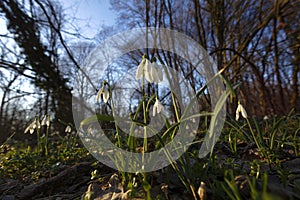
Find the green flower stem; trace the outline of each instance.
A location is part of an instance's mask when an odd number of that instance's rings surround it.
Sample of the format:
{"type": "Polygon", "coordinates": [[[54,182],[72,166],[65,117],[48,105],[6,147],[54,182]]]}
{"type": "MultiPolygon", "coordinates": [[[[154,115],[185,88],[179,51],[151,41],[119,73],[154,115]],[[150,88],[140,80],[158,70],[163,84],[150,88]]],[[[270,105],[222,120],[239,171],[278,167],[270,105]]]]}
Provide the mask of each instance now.
{"type": "Polygon", "coordinates": [[[255,135],[249,120],[250,119],[246,118],[247,123],[250,129],[250,131],[254,140],[254,141],[261,152],[264,152],[262,151],[263,149],[262,145],[258,142],[258,141],[255,135]]]}
{"type": "MultiPolygon", "coordinates": [[[[143,114],[144,120],[143,120],[146,125],[147,121],[146,104],[145,84],[145,70],[143,67],[142,82],[142,93],[143,99],[142,97],[143,114]]],[[[146,173],[142,173],[142,174],[144,181],[144,189],[146,193],[146,198],[147,200],[151,200],[150,189],[151,191],[151,186],[148,182],[147,179],[147,175],[146,173]]],[[[147,130],[146,126],[144,126],[144,136],[142,157],[142,161],[143,163],[145,158],[144,156],[145,154],[148,150],[147,130]]],[[[145,66],[146,65],[142,66],[145,67],[145,66]]],[[[147,39],[146,41],[148,41],[147,39]]]]}
{"type": "MultiPolygon", "coordinates": [[[[148,147],[147,134],[147,126],[144,126],[144,136],[143,151],[144,149],[143,153],[147,152],[148,151],[148,147]]],[[[143,107],[144,121],[145,125],[147,123],[147,119],[146,110],[145,99],[143,102],[143,107]]]]}
{"type": "Polygon", "coordinates": [[[180,121],[180,117],[178,111],[178,109],[176,105],[176,101],[174,95],[173,91],[172,93],[171,91],[171,95],[174,108],[175,112],[176,120],[178,123],[180,121]]]}
{"type": "MultiPolygon", "coordinates": [[[[183,173],[178,166],[178,163],[173,161],[172,157],[169,151],[165,148],[163,148],[163,150],[167,158],[173,169],[176,173],[181,181],[184,185],[186,189],[194,195],[194,191],[193,193],[191,186],[190,188],[189,180],[187,180],[187,176],[186,178],[183,173]]],[[[157,134],[155,135],[163,147],[164,145],[165,147],[165,143],[162,138],[159,134],[157,134]]]]}
{"type": "MultiPolygon", "coordinates": [[[[146,107],[145,102],[146,104],[145,99],[146,101],[145,94],[145,69],[145,65],[143,66],[142,81],[142,96],[143,96],[142,100],[143,110],[143,114],[144,120],[143,120],[146,125],[147,122],[146,107]]],[[[146,126],[144,126],[144,134],[143,149],[143,153],[147,152],[148,150],[147,132],[146,126]]],[[[143,158],[144,160],[144,155],[143,158]]]]}
{"type": "MultiPolygon", "coordinates": [[[[109,89],[109,94],[111,101],[111,106],[113,114],[113,116],[116,116],[114,102],[112,96],[112,91],[110,86],[105,80],[104,84],[107,84],[109,89]]],[[[115,120],[114,123],[116,130],[117,137],[118,143],[117,142],[119,148],[120,146],[121,148],[121,143],[119,131],[117,120],[115,120]]]]}
{"type": "Polygon", "coordinates": [[[41,151],[41,143],[40,132],[40,128],[37,128],[36,132],[37,130],[37,148],[39,154],[41,151]]]}
{"type": "Polygon", "coordinates": [[[48,156],[48,137],[49,133],[49,129],[48,125],[46,131],[45,144],[45,155],[48,156]]]}

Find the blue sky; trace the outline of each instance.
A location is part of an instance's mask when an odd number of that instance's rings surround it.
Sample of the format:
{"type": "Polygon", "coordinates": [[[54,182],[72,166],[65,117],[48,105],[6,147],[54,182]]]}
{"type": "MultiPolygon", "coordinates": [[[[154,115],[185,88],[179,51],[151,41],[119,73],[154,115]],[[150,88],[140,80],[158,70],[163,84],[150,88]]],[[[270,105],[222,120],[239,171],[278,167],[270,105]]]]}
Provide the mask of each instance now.
{"type": "MultiPolygon", "coordinates": [[[[116,15],[110,8],[109,0],[61,0],[60,2],[64,9],[66,15],[66,19],[70,23],[77,26],[77,28],[80,28],[80,34],[88,37],[93,38],[96,33],[100,30],[102,25],[114,25],[115,21],[116,15]],[[76,17],[76,21],[74,21],[76,17]]],[[[8,31],[6,28],[6,23],[4,19],[0,17],[0,34],[6,35],[8,31]]],[[[23,82],[23,86],[26,85],[26,87],[21,89],[31,92],[30,85],[31,84],[23,82]]],[[[2,93],[0,90],[0,99],[2,99],[2,93]]],[[[9,73],[3,72],[9,76],[9,73]]],[[[12,45],[10,42],[8,45],[12,45]]],[[[69,31],[73,32],[72,30],[69,31]]]]}
{"type": "Polygon", "coordinates": [[[60,2],[63,6],[67,15],[71,21],[74,16],[76,19],[76,25],[80,27],[82,34],[89,37],[93,37],[101,27],[101,25],[113,25],[115,22],[116,15],[110,8],[109,0],[61,0],[60,2]]]}
{"type": "MultiPolygon", "coordinates": [[[[97,31],[101,29],[101,25],[114,25],[116,16],[115,12],[110,9],[110,5],[109,0],[61,0],[60,2],[64,8],[67,19],[70,23],[76,18],[76,22],[72,22],[80,29],[80,33],[85,36],[89,37],[93,37],[97,32],[97,31]]],[[[4,20],[0,18],[0,34],[6,34],[7,32],[5,22],[4,20]]]]}

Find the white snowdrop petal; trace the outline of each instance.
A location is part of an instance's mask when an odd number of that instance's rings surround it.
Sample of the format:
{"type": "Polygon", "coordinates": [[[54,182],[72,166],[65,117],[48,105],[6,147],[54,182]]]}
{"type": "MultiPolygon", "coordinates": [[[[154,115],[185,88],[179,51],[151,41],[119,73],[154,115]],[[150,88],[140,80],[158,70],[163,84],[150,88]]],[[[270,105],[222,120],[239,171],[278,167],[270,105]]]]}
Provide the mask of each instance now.
{"type": "Polygon", "coordinates": [[[155,116],[157,112],[157,108],[154,103],[153,110],[153,116],[155,116]]]}
{"type": "Polygon", "coordinates": [[[152,66],[151,70],[151,74],[152,80],[155,84],[158,84],[159,80],[157,70],[155,66],[152,66]]]}
{"type": "Polygon", "coordinates": [[[164,109],[163,105],[161,103],[157,98],[156,101],[153,107],[153,116],[155,116],[157,114],[161,113],[164,109]]]}
{"type": "Polygon", "coordinates": [[[44,115],[44,116],[41,122],[41,126],[42,126],[46,125],[47,115],[44,115]]]}
{"type": "Polygon", "coordinates": [[[97,95],[96,100],[98,103],[101,97],[102,91],[103,93],[103,88],[102,88],[98,91],[97,95]]]}
{"type": "Polygon", "coordinates": [[[106,104],[108,102],[109,96],[109,92],[106,90],[104,90],[103,95],[103,100],[106,104]]]}
{"type": "Polygon", "coordinates": [[[236,115],[236,121],[238,121],[239,117],[239,112],[237,112],[236,115]]]}
{"type": "Polygon", "coordinates": [[[157,112],[158,101],[156,99],[156,101],[153,107],[153,116],[155,116],[157,112]]]}
{"type": "Polygon", "coordinates": [[[71,131],[71,127],[68,125],[65,129],[65,131],[66,133],[70,133],[71,131]]]}
{"type": "Polygon", "coordinates": [[[236,121],[238,121],[239,117],[239,113],[241,113],[243,118],[245,118],[245,120],[248,116],[246,111],[244,107],[240,104],[238,104],[238,106],[236,110],[236,121]]]}
{"type": "Polygon", "coordinates": [[[241,113],[244,118],[247,118],[248,116],[246,111],[244,107],[242,105],[241,107],[241,113]]]}
{"type": "Polygon", "coordinates": [[[153,81],[153,79],[151,73],[152,66],[150,62],[150,60],[149,62],[146,58],[145,65],[145,77],[148,82],[152,83],[153,81]]]}
{"type": "Polygon", "coordinates": [[[145,64],[145,60],[142,60],[142,61],[138,66],[136,73],[136,80],[140,79],[142,77],[144,64],[145,64]]]}
{"type": "Polygon", "coordinates": [[[155,62],[152,63],[154,70],[155,68],[155,78],[156,84],[161,81],[163,80],[163,76],[162,71],[159,65],[155,62]]]}
{"type": "Polygon", "coordinates": [[[26,134],[31,128],[30,124],[25,130],[24,133],[26,134]]]}
{"type": "Polygon", "coordinates": [[[46,122],[47,127],[51,126],[50,125],[50,117],[48,117],[48,120],[46,122]]]}

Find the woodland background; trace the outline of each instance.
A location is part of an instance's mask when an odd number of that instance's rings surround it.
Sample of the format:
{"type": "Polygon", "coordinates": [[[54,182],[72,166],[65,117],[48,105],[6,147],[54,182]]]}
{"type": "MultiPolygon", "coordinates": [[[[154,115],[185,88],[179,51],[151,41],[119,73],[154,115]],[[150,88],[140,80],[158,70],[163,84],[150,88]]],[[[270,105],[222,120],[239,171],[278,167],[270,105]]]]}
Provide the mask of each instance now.
{"type": "MultiPolygon", "coordinates": [[[[94,38],[88,38],[80,32],[76,22],[76,17],[67,15],[59,1],[45,0],[1,0],[0,5],[0,17],[5,20],[8,32],[0,35],[0,144],[15,132],[15,138],[22,139],[24,130],[34,118],[49,114],[56,130],[63,130],[66,124],[73,122],[72,115],[72,92],[81,90],[82,98],[96,94],[96,91],[86,91],[82,88],[74,87],[75,77],[82,67],[83,63],[90,51],[107,38],[117,33],[139,27],[159,27],[169,28],[184,33],[198,42],[213,57],[219,69],[226,68],[223,74],[232,84],[240,82],[241,86],[236,90],[236,97],[228,101],[228,113],[233,116],[239,99],[247,109],[249,116],[256,116],[260,118],[267,116],[280,116],[288,114],[293,108],[296,113],[300,110],[299,90],[300,68],[300,2],[296,0],[192,0],[188,1],[178,0],[110,0],[111,7],[117,14],[117,24],[113,26],[102,26],[94,38]]],[[[118,80],[113,75],[137,66],[144,52],[140,51],[129,55],[123,63],[110,68],[103,77],[113,86],[118,80]]],[[[161,55],[168,66],[185,73],[190,66],[175,56],[167,52],[161,55]]],[[[190,86],[196,89],[203,84],[197,76],[188,76],[190,86]]],[[[209,96],[206,101],[202,104],[209,104],[209,96]]],[[[96,85],[100,87],[101,79],[96,85]]]]}

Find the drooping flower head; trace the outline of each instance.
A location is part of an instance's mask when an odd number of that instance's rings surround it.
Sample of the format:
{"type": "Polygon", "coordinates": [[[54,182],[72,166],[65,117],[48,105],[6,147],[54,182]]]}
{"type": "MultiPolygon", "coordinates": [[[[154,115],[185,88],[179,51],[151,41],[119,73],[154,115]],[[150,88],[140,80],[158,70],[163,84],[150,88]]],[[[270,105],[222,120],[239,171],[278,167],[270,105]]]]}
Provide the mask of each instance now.
{"type": "Polygon", "coordinates": [[[145,66],[146,66],[151,62],[147,59],[147,55],[145,53],[142,57],[142,61],[141,62],[138,66],[138,68],[136,72],[136,80],[140,79],[142,77],[145,70],[145,66]]]}
{"type": "Polygon", "coordinates": [[[104,81],[101,88],[100,89],[97,94],[97,95],[96,99],[98,103],[102,95],[102,97],[104,102],[107,103],[109,99],[110,94],[109,93],[108,89],[105,87],[106,83],[105,81],[104,81]]]}
{"type": "Polygon", "coordinates": [[[238,106],[236,110],[236,121],[238,121],[239,117],[239,113],[241,113],[243,118],[247,119],[246,118],[248,117],[247,113],[245,109],[240,103],[240,101],[238,101],[238,106]]]}
{"type": "Polygon", "coordinates": [[[141,62],[138,66],[136,73],[136,80],[140,79],[144,74],[146,81],[150,82],[148,83],[152,83],[159,84],[157,83],[163,80],[163,77],[162,72],[160,68],[157,64],[156,62],[156,58],[154,56],[152,60],[154,62],[151,62],[148,60],[146,55],[144,55],[141,62]]]}
{"type": "Polygon", "coordinates": [[[65,129],[65,133],[71,133],[72,129],[70,125],[67,125],[65,129]]]}
{"type": "Polygon", "coordinates": [[[30,132],[28,133],[33,134],[35,130],[37,127],[37,121],[39,121],[35,118],[33,122],[25,129],[24,133],[30,132]]]}
{"type": "Polygon", "coordinates": [[[156,63],[156,59],[157,58],[153,57],[152,61],[151,65],[152,64],[151,72],[150,72],[152,77],[152,81],[156,84],[159,84],[157,83],[163,81],[163,76],[162,71],[158,64],[156,63]]]}
{"type": "Polygon", "coordinates": [[[163,112],[164,108],[160,101],[158,99],[157,97],[154,105],[153,108],[153,116],[155,116],[155,115],[160,113],[163,112]]]}
{"type": "Polygon", "coordinates": [[[199,188],[198,189],[198,194],[200,198],[200,200],[205,200],[206,198],[206,184],[205,183],[201,181],[201,184],[199,188]]]}
{"type": "Polygon", "coordinates": [[[50,125],[50,116],[48,115],[44,115],[44,116],[41,122],[41,126],[47,125],[45,126],[49,127],[50,125]]]}

